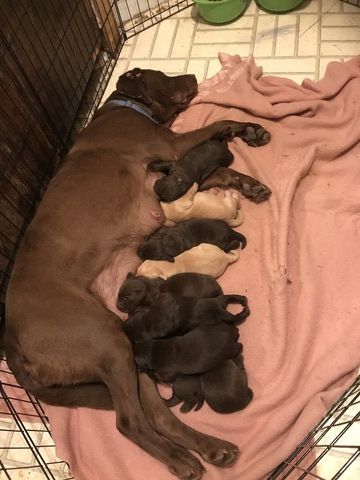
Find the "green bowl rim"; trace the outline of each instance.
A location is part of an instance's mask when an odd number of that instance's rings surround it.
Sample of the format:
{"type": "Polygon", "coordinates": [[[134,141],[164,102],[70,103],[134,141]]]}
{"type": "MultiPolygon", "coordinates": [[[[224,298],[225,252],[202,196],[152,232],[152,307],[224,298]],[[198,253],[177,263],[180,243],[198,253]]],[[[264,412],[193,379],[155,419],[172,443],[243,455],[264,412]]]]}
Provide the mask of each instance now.
{"type": "Polygon", "coordinates": [[[222,4],[235,3],[240,3],[247,4],[247,0],[193,0],[195,4],[206,5],[210,6],[214,6],[222,4]]]}

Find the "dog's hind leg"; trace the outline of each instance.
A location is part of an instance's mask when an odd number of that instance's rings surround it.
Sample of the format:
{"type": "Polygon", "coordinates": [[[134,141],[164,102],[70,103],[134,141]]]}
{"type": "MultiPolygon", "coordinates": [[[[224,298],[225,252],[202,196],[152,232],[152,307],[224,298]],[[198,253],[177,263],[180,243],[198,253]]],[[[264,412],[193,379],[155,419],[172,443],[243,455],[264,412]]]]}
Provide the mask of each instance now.
{"type": "Polygon", "coordinates": [[[177,444],[185,448],[198,452],[205,461],[221,467],[229,466],[235,462],[239,453],[238,447],[231,443],[199,432],[191,428],[184,424],[176,417],[172,413],[164,403],[161,398],[154,382],[146,373],[139,373],[140,396],[141,402],[148,420],[156,431],[177,444]]]}
{"type": "MultiPolygon", "coordinates": [[[[107,329],[109,334],[105,340],[103,331],[102,342],[106,341],[106,352],[102,349],[102,360],[99,375],[108,388],[111,394],[116,414],[116,425],[119,431],[151,455],[166,464],[171,473],[184,480],[199,480],[203,473],[203,466],[185,447],[177,445],[157,432],[149,420],[140,402],[139,393],[138,376],[134,362],[130,343],[120,328],[111,330],[107,329]]],[[[163,404],[160,398],[160,404],[163,404]]]]}
{"type": "Polygon", "coordinates": [[[34,333],[31,339],[27,331],[20,339],[8,336],[6,345],[10,367],[23,386],[46,402],[59,405],[74,406],[78,404],[85,406],[111,408],[112,402],[116,415],[116,426],[119,431],[151,455],[165,464],[172,473],[182,480],[200,480],[203,473],[203,466],[189,451],[159,434],[149,422],[140,401],[138,375],[134,361],[130,342],[126,336],[120,319],[100,304],[94,297],[83,294],[83,298],[63,295],[61,308],[54,309],[52,318],[43,314],[40,306],[38,310],[39,318],[43,323],[47,322],[48,335],[39,341],[34,333]],[[89,398],[95,392],[97,399],[89,398]],[[26,346],[27,356],[22,352],[26,346]],[[105,399],[99,399],[104,393],[105,399]]]}

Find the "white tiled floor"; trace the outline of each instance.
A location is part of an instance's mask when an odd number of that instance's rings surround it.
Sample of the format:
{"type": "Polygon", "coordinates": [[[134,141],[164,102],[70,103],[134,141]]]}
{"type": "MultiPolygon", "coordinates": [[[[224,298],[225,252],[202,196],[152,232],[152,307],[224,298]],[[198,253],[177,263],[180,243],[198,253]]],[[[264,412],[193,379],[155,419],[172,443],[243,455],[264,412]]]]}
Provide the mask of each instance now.
{"type": "Polygon", "coordinates": [[[284,76],[300,82],[306,77],[317,79],[321,78],[329,61],[348,58],[360,54],[360,8],[338,0],[304,0],[300,7],[294,11],[280,15],[269,14],[259,9],[255,0],[251,0],[243,16],[231,23],[224,25],[211,25],[199,18],[196,7],[192,6],[152,27],[127,41],[123,49],[107,90],[105,98],[114,88],[118,75],[133,67],[153,68],[162,70],[167,74],[195,73],[199,82],[215,74],[219,69],[217,55],[219,51],[244,56],[254,54],[257,63],[263,66],[266,73],[284,76]]]}

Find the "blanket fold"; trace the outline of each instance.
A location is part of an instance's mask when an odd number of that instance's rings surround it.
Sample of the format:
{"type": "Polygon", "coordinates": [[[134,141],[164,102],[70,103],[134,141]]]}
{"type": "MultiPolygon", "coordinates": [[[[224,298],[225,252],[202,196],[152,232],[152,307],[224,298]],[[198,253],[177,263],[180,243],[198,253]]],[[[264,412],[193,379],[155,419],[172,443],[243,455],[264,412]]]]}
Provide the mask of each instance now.
{"type": "MultiPolygon", "coordinates": [[[[244,61],[238,56],[219,54],[222,68],[217,75],[201,84],[198,95],[174,123],[173,128],[176,132],[189,131],[223,118],[260,123],[272,133],[272,141],[264,147],[251,148],[237,138],[229,144],[235,158],[232,168],[253,176],[270,187],[273,193],[269,201],[259,204],[242,201],[245,219],[239,230],[248,238],[248,246],[241,253],[239,261],[229,267],[219,281],[225,293],[241,293],[248,297],[252,316],[239,328],[250,387],[254,392],[254,399],[244,410],[230,415],[219,415],[205,406],[198,412],[182,414],[175,408],[174,413],[194,428],[236,443],[242,451],[239,461],[231,468],[222,470],[207,464],[204,480],[260,480],[265,478],[297,445],[353,380],[360,361],[360,297],[358,293],[360,282],[360,127],[360,56],[344,63],[336,62],[329,64],[324,78],[319,83],[306,79],[301,86],[285,78],[264,76],[251,57],[244,61]]],[[[54,407],[47,407],[58,455],[69,463],[77,480],[140,480],[166,480],[171,476],[163,466],[117,432],[114,413],[54,407]]],[[[164,395],[169,389],[161,388],[164,395]]]]}

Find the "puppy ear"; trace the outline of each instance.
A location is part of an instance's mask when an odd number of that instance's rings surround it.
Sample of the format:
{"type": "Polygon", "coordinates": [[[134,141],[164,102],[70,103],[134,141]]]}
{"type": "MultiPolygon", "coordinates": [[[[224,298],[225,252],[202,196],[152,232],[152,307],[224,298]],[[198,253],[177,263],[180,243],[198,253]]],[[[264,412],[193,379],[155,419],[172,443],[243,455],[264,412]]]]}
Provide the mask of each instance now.
{"type": "Polygon", "coordinates": [[[135,276],[132,272],[128,272],[127,277],[125,278],[130,279],[136,278],[135,277],[135,276]]]}
{"type": "Polygon", "coordinates": [[[151,105],[153,102],[150,96],[143,78],[142,69],[136,68],[120,76],[116,85],[117,94],[118,93],[130,98],[143,101],[147,105],[151,105]]]}

